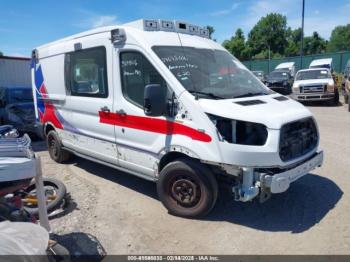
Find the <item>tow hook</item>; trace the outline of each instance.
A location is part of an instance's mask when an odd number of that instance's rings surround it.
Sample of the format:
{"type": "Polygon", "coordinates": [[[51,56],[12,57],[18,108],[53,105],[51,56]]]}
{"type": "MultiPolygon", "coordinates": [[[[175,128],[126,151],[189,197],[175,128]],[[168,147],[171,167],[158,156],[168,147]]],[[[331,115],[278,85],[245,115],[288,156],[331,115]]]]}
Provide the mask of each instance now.
{"type": "Polygon", "coordinates": [[[238,201],[246,202],[251,200],[256,197],[259,193],[259,186],[254,184],[254,169],[252,168],[242,168],[242,171],[243,181],[241,185],[237,187],[233,187],[232,190],[235,195],[235,200],[238,201]]]}

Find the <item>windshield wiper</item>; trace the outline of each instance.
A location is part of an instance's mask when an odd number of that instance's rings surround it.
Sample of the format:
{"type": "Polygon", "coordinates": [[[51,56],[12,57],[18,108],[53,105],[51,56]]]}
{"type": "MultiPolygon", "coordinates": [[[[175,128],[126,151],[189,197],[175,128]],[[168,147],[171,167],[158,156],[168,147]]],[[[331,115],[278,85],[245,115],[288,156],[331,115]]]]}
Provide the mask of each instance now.
{"type": "Polygon", "coordinates": [[[267,94],[262,92],[256,93],[249,92],[249,93],[244,94],[232,97],[235,98],[240,98],[249,97],[263,95],[267,95],[267,94]]]}
{"type": "Polygon", "coordinates": [[[187,92],[190,92],[192,94],[203,95],[216,99],[225,99],[224,97],[218,96],[212,93],[203,92],[199,91],[190,90],[187,92]]]}

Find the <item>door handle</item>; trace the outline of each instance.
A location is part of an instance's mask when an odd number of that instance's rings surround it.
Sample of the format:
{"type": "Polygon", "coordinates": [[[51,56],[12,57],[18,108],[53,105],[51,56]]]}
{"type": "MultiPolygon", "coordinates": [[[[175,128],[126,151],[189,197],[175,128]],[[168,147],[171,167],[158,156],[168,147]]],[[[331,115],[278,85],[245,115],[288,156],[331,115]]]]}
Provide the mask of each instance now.
{"type": "Polygon", "coordinates": [[[120,109],[116,111],[116,113],[122,116],[126,116],[128,114],[122,109],[120,109]]]}
{"type": "Polygon", "coordinates": [[[110,112],[110,109],[106,106],[102,107],[99,109],[103,112],[108,113],[110,112]]]}

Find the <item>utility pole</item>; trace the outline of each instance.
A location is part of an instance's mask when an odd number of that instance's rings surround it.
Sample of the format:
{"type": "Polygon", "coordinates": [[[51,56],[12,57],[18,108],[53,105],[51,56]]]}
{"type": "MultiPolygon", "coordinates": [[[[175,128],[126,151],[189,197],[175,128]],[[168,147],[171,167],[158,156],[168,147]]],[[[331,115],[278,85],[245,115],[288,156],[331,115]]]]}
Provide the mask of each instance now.
{"type": "Polygon", "coordinates": [[[268,45],[268,73],[270,73],[270,62],[271,58],[270,51],[271,53],[270,46],[270,45],[268,45]]]}
{"type": "Polygon", "coordinates": [[[300,69],[302,69],[303,63],[303,53],[304,37],[304,14],[305,4],[305,0],[302,0],[302,19],[301,36],[301,40],[300,57],[300,69]]]}

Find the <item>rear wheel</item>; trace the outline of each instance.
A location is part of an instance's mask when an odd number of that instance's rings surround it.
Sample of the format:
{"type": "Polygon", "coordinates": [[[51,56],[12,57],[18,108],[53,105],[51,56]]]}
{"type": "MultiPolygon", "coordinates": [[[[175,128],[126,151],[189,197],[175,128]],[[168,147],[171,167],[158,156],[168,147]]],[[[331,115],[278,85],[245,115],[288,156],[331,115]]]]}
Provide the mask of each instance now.
{"type": "Polygon", "coordinates": [[[62,148],[62,144],[58,135],[55,130],[51,130],[47,135],[46,139],[47,143],[48,150],[51,158],[55,161],[59,163],[63,163],[63,162],[68,160],[70,156],[70,153],[62,148]]]}
{"type": "Polygon", "coordinates": [[[164,167],[160,174],[160,177],[157,184],[157,189],[159,197],[163,204],[171,214],[184,217],[197,217],[204,216],[209,213],[216,203],[218,192],[218,185],[214,176],[207,167],[194,160],[185,158],[180,159],[170,163],[164,167]]]}

